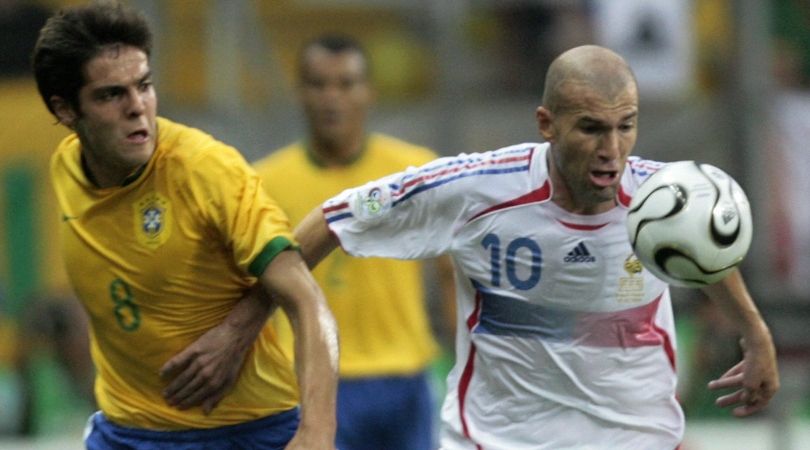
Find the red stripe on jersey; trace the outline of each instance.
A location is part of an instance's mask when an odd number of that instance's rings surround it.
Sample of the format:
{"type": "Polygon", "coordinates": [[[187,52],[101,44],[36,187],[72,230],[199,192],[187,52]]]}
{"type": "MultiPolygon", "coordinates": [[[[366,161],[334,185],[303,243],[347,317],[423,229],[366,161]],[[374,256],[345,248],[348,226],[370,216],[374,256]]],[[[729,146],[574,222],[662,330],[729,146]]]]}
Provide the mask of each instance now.
{"type": "Polygon", "coordinates": [[[673,346],[671,338],[666,330],[654,324],[653,329],[660,334],[663,340],[663,347],[671,366],[674,372],[676,370],[676,363],[674,346],[673,346]]]}
{"type": "Polygon", "coordinates": [[[539,188],[521,196],[503,203],[488,208],[476,214],[467,221],[470,222],[482,216],[490,213],[496,211],[519,205],[545,201],[550,198],[551,190],[550,182],[546,181],[543,186],[539,188]]]}
{"type": "Polygon", "coordinates": [[[625,207],[629,207],[632,200],[632,197],[630,196],[624,191],[623,186],[620,185],[619,188],[617,195],[618,200],[621,205],[625,207]]]}
{"type": "Polygon", "coordinates": [[[580,313],[575,322],[573,333],[574,338],[584,345],[599,347],[631,348],[662,345],[669,356],[670,352],[674,356],[673,348],[666,332],[654,323],[660,302],[661,295],[653,301],[641,306],[619,311],[609,312],[580,313]]]}
{"type": "Polygon", "coordinates": [[[398,196],[404,193],[410,187],[416,184],[420,183],[447,175],[450,175],[469,170],[476,169],[483,166],[503,165],[526,160],[530,160],[532,156],[532,151],[526,156],[515,156],[507,157],[495,160],[491,160],[477,161],[473,163],[467,163],[461,166],[446,168],[433,173],[428,173],[408,181],[401,186],[398,190],[393,193],[394,196],[398,196]]]}
{"type": "Polygon", "coordinates": [[[559,223],[568,228],[583,231],[594,231],[602,228],[609,224],[607,223],[595,225],[590,225],[578,224],[567,222],[557,219],[559,223]]]}
{"type": "MultiPolygon", "coordinates": [[[[470,349],[465,367],[460,378],[458,390],[459,406],[460,419],[464,436],[475,444],[477,450],[482,450],[481,446],[473,441],[470,435],[465,414],[465,404],[467,391],[470,384],[474,369],[474,362],[476,351],[476,346],[470,341],[470,349]]],[[[476,305],[473,312],[468,318],[466,322],[469,331],[477,324],[479,317],[482,298],[480,292],[476,294],[476,305]]]]}
{"type": "Polygon", "coordinates": [[[342,209],[348,207],[348,202],[344,202],[333,206],[323,208],[323,214],[327,214],[336,210],[342,209]]]}

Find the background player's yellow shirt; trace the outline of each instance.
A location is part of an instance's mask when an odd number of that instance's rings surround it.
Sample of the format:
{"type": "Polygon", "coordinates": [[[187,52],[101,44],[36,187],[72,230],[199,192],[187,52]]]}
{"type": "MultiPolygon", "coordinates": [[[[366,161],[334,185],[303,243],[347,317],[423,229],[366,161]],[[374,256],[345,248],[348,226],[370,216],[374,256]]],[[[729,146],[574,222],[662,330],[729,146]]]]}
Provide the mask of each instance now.
{"type": "MultiPolygon", "coordinates": [[[[353,258],[338,249],[316,267],[313,274],[324,292],[337,322],[340,339],[340,376],[357,377],[412,374],[425,368],[434,357],[437,349],[425,310],[422,266],[419,262],[372,258],[353,258]]],[[[302,143],[295,143],[279,150],[254,164],[268,192],[286,212],[294,225],[298,224],[307,213],[327,199],[343,190],[412,166],[418,166],[437,158],[432,151],[380,134],[373,134],[368,137],[362,154],[349,165],[338,167],[324,167],[318,164],[302,143]]],[[[286,350],[292,352],[292,335],[286,317],[277,313],[272,319],[286,350]]]]}
{"type": "Polygon", "coordinates": [[[271,326],[267,324],[249,353],[236,386],[208,417],[198,407],[184,412],[167,406],[160,393],[167,383],[159,378],[158,368],[208,330],[221,322],[238,300],[275,255],[294,244],[287,218],[262,189],[258,177],[239,153],[202,132],[159,118],[157,149],[141,173],[125,186],[100,189],[90,184],[81,168],[79,139],[74,134],[62,141],[52,159],[51,174],[62,215],[63,251],[70,281],[89,315],[91,327],[91,350],[97,372],[95,393],[101,409],[111,421],[128,426],[164,430],[214,427],[250,420],[291,409],[298,404],[297,386],[290,358],[280,349],[271,326]]]}

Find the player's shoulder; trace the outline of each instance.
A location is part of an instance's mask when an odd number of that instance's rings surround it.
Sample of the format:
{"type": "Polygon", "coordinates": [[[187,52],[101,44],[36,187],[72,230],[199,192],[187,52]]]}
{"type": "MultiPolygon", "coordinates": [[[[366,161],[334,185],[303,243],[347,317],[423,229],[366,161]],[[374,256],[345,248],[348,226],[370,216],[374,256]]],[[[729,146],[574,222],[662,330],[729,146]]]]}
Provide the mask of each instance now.
{"type": "Polygon", "coordinates": [[[60,141],[50,159],[50,169],[51,175],[55,182],[64,175],[73,172],[81,172],[80,161],[80,157],[81,145],[77,134],[71,133],[60,141]]]}
{"type": "Polygon", "coordinates": [[[211,135],[199,129],[159,117],[158,122],[158,135],[157,150],[161,156],[178,164],[195,164],[205,161],[216,161],[243,160],[241,153],[233,147],[216,139],[211,135]]]}
{"type": "Polygon", "coordinates": [[[627,192],[632,194],[648,177],[659,170],[668,163],[648,159],[638,156],[629,156],[625,165],[625,171],[622,180],[623,187],[627,192]]]}
{"type": "Polygon", "coordinates": [[[437,153],[428,147],[409,142],[399,138],[383,133],[376,132],[369,135],[367,143],[369,152],[373,155],[396,159],[411,165],[421,165],[438,158],[437,153]]]}
{"type": "Polygon", "coordinates": [[[63,138],[59,143],[51,157],[51,163],[54,164],[62,163],[69,159],[72,159],[73,155],[80,153],[80,142],[77,133],[71,133],[63,138]]]}
{"type": "Polygon", "coordinates": [[[209,134],[201,130],[174,122],[167,119],[159,118],[158,123],[158,140],[154,166],[156,171],[166,173],[168,177],[179,181],[199,178],[212,182],[223,182],[233,176],[244,173],[248,165],[243,155],[235,148],[218,140],[209,134]]]}
{"type": "Polygon", "coordinates": [[[275,150],[253,162],[253,166],[257,172],[261,174],[272,173],[287,170],[293,166],[301,164],[306,161],[306,150],[302,141],[296,141],[275,150]]]}

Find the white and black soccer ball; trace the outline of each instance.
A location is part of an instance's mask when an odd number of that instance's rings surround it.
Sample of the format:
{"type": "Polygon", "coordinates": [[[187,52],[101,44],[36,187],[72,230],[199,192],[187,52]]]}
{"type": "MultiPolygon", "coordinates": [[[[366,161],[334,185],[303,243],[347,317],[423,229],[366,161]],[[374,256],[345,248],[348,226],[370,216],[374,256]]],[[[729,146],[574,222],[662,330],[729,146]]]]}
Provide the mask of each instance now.
{"type": "Polygon", "coordinates": [[[741,262],[749,250],[752,237],[752,219],[749,201],[739,184],[723,170],[708,164],[699,164],[693,161],[681,161],[668,164],[644,181],[632,199],[627,220],[627,229],[634,252],[643,265],[659,278],[673,285],[683,287],[701,287],[721,280],[741,262]]]}

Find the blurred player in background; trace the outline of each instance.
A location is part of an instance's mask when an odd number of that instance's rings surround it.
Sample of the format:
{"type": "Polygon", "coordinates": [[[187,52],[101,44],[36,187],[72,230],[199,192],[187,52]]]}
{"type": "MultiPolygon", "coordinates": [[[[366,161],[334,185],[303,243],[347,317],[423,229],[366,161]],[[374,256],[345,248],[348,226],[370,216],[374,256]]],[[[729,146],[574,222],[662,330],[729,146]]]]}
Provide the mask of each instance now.
{"type": "MultiPolygon", "coordinates": [[[[337,412],[338,420],[337,447],[343,450],[435,450],[434,400],[429,383],[429,366],[438,353],[426,311],[421,262],[384,259],[358,259],[337,250],[312,273],[325,293],[338,325],[341,347],[337,412]]],[[[421,165],[437,157],[431,151],[382,134],[366,132],[366,119],[374,98],[366,52],[355,40],[343,35],[323,35],[304,46],[299,57],[299,98],[305,112],[309,133],[307,138],[278,150],[254,165],[267,191],[285,211],[293,224],[299,223],[311,209],[342,190],[408,167],[421,165]]],[[[453,305],[452,267],[448,258],[437,261],[447,305],[453,305]]],[[[292,350],[293,337],[284,314],[274,314],[273,321],[287,349],[292,350]]]]}
{"type": "Polygon", "coordinates": [[[298,254],[286,216],[261,188],[260,179],[236,150],[199,131],[156,116],[157,102],[149,62],[152,35],[142,15],[119,4],[107,2],[63,10],[51,17],[41,31],[33,55],[35,78],[44,102],[60,123],[74,131],[60,144],[52,158],[51,177],[61,209],[63,251],[70,280],[89,317],[92,355],[97,371],[95,393],[101,411],[91,417],[86,439],[87,448],[334,449],[337,340],[334,322],[319,288],[298,254]],[[265,298],[258,313],[240,308],[240,301],[258,282],[292,320],[297,356],[295,367],[278,345],[271,328],[265,324],[270,301],[260,288],[252,295],[265,298]],[[232,349],[245,362],[232,368],[210,367],[196,350],[232,349]],[[200,397],[221,399],[217,407],[185,409],[200,397]],[[225,375],[218,383],[207,378],[213,371],[225,375]],[[252,339],[235,342],[247,328],[252,339]],[[190,345],[191,353],[179,352],[190,345]]]}
{"type": "MultiPolygon", "coordinates": [[[[627,206],[639,185],[663,164],[630,156],[637,138],[638,100],[636,80],[625,60],[614,52],[598,46],[582,46],[563,53],[548,68],[542,105],[535,113],[544,144],[526,143],[491,151],[444,158],[345,191],[310,213],[296,229],[304,258],[311,267],[338,246],[354,256],[414,259],[452,254],[457,272],[458,321],[455,366],[448,378],[448,391],[442,411],[442,449],[674,449],[681,444],[685,419],[676,397],[675,332],[668,286],[642,267],[633,254],[626,231],[627,206]]],[[[763,410],[780,385],[771,335],[737,270],[723,280],[702,290],[718,304],[742,338],[743,360],[709,384],[710,389],[734,388],[715,402],[722,407],[733,407],[734,416],[747,416],[763,410]]]]}

